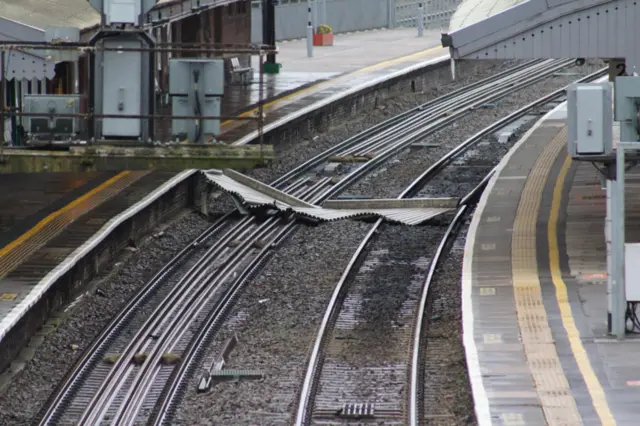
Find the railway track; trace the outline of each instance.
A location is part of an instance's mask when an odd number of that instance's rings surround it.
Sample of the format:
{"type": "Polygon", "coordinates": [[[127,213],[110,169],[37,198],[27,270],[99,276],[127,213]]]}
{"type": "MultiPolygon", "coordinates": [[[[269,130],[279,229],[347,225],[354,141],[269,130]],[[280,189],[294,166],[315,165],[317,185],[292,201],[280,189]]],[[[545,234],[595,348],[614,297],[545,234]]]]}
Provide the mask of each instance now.
{"type": "MultiPolygon", "coordinates": [[[[297,227],[286,218],[272,217],[260,222],[253,218],[235,219],[231,212],[215,224],[159,272],[109,325],[85,353],[39,418],[41,424],[137,424],[143,422],[163,424],[169,421],[188,376],[192,372],[201,351],[248,280],[273,251],[297,227]]],[[[547,77],[572,63],[566,60],[529,62],[430,102],[372,128],[319,155],[277,180],[272,185],[313,203],[319,203],[336,195],[410,144],[442,128],[478,107],[547,77]],[[336,157],[367,159],[362,163],[353,162],[332,179],[318,176],[318,169],[336,157]]]]}
{"type": "MultiPolygon", "coordinates": [[[[475,187],[467,194],[436,194],[440,196],[464,196],[448,227],[432,226],[416,231],[426,256],[417,259],[394,252],[389,236],[393,231],[380,220],[373,226],[356,251],[335,288],[320,326],[309,359],[306,374],[301,388],[295,421],[298,426],[314,424],[344,424],[345,419],[357,419],[359,423],[411,425],[423,424],[426,416],[422,383],[425,341],[424,336],[427,321],[425,317],[430,287],[438,266],[468,213],[474,205],[500,159],[496,157],[491,164],[483,164],[475,187]],[[367,305],[372,297],[366,293],[385,272],[392,274],[394,264],[412,262],[419,269],[428,270],[423,282],[404,283],[406,296],[402,304],[396,303],[395,312],[389,312],[388,307],[367,305]],[[382,319],[377,312],[385,312],[382,319]]],[[[398,198],[408,198],[425,195],[425,187],[456,160],[471,150],[482,150],[476,145],[490,135],[529,114],[564,97],[566,87],[547,95],[503,118],[474,135],[448,153],[408,186],[398,198]]],[[[578,80],[578,82],[592,81],[606,74],[605,68],[578,80]]],[[[403,236],[407,251],[411,251],[413,235],[403,236]]],[[[395,287],[403,287],[403,283],[395,282],[395,287]]]]}

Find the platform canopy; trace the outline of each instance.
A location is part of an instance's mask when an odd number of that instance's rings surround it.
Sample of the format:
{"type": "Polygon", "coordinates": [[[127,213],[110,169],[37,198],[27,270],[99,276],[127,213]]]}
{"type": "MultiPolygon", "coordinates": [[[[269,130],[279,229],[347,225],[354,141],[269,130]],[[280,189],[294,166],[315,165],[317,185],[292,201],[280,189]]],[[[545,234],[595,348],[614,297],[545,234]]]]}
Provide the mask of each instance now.
{"type": "Polygon", "coordinates": [[[443,47],[449,47],[453,59],[517,59],[540,58],[585,58],[626,59],[627,73],[636,72],[640,73],[640,45],[637,34],[640,23],[640,7],[635,0],[529,0],[490,17],[442,36],[443,47]]]}

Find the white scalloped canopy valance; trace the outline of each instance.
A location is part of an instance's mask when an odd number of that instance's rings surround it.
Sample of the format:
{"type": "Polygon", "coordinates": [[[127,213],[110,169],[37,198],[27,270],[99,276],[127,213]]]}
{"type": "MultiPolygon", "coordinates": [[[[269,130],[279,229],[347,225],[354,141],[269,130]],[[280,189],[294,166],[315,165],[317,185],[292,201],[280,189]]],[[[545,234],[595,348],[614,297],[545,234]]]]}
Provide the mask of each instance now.
{"type": "MultiPolygon", "coordinates": [[[[28,79],[26,80],[36,79],[41,80],[46,78],[51,80],[55,74],[55,63],[29,53],[20,51],[12,50],[14,51],[7,51],[5,55],[5,61],[6,77],[9,81],[15,78],[19,80],[28,79]]],[[[0,77],[1,79],[2,70],[0,70],[0,77]]]]}

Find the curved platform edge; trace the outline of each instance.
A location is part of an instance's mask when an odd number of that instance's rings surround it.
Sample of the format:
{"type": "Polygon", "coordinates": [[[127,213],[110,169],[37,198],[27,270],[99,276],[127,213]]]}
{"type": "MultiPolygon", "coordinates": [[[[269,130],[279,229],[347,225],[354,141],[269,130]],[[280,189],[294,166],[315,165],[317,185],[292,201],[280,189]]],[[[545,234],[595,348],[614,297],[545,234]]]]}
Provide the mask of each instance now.
{"type": "Polygon", "coordinates": [[[474,250],[477,231],[490,194],[500,176],[502,171],[508,164],[511,158],[518,150],[543,123],[548,120],[562,118],[563,112],[566,117],[566,102],[563,102],[539,119],[520,139],[503,158],[498,165],[494,174],[488,183],[481,197],[473,216],[468,231],[465,245],[461,281],[462,292],[461,296],[462,306],[463,345],[465,350],[468,373],[473,397],[476,419],[479,426],[488,426],[493,424],[490,407],[478,356],[478,349],[474,337],[475,328],[472,299],[473,282],[472,278],[474,250]]]}

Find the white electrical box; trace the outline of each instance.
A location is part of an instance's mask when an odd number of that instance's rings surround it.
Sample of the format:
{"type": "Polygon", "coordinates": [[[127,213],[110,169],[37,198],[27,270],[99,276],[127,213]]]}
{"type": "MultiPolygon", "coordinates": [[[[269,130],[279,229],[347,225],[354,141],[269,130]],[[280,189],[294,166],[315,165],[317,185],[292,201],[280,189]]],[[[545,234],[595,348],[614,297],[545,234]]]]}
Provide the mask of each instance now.
{"type": "Polygon", "coordinates": [[[568,152],[575,159],[584,159],[595,156],[608,156],[613,155],[613,146],[612,142],[613,134],[613,121],[612,88],[609,82],[602,83],[588,83],[571,85],[567,92],[568,114],[568,152]]]}
{"type": "Polygon", "coordinates": [[[640,301],[640,243],[625,243],[625,283],[626,301],[640,301]]]}

